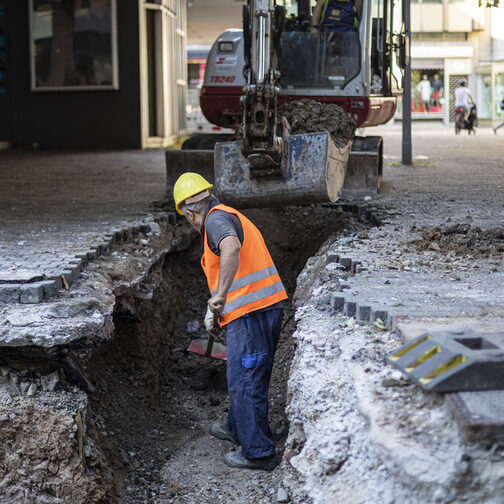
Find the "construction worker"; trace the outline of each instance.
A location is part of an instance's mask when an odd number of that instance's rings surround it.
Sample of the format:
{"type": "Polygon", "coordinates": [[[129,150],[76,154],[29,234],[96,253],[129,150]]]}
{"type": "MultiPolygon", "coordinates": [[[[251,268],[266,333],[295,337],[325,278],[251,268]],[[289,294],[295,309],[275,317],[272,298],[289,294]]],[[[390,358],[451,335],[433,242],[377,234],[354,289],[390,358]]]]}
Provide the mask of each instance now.
{"type": "Polygon", "coordinates": [[[317,0],[312,19],[312,26],[325,36],[329,54],[333,52],[331,49],[338,49],[341,59],[341,65],[344,73],[345,81],[357,75],[360,68],[359,59],[360,46],[358,31],[360,21],[362,14],[362,0],[317,0]]]}
{"type": "Polygon", "coordinates": [[[279,462],[268,421],[268,392],[274,356],[280,333],[283,315],[282,301],[288,297],[260,232],[254,224],[238,211],[222,204],[209,192],[213,186],[199,174],[187,172],[181,175],[175,183],[173,192],[177,212],[184,215],[189,222],[204,238],[204,253],[201,261],[210,292],[208,307],[212,313],[218,315],[220,325],[227,328],[227,381],[231,404],[228,415],[227,423],[215,422],[210,425],[210,434],[220,439],[227,440],[241,445],[241,452],[233,451],[226,454],[223,460],[228,467],[273,470],[279,462]]]}

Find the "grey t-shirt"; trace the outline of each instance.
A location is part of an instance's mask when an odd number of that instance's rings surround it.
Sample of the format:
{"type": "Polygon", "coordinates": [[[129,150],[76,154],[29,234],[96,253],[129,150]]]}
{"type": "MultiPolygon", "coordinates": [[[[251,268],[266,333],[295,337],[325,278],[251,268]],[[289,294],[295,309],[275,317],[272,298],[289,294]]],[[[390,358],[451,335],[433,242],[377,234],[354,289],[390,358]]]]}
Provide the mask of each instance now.
{"type": "Polygon", "coordinates": [[[215,206],[219,204],[219,201],[213,197],[204,216],[204,220],[206,217],[206,229],[208,245],[214,254],[220,257],[219,243],[225,238],[229,236],[236,236],[239,240],[242,245],[243,243],[243,228],[239,218],[235,215],[223,211],[217,210],[213,212],[207,217],[208,212],[215,206]]]}

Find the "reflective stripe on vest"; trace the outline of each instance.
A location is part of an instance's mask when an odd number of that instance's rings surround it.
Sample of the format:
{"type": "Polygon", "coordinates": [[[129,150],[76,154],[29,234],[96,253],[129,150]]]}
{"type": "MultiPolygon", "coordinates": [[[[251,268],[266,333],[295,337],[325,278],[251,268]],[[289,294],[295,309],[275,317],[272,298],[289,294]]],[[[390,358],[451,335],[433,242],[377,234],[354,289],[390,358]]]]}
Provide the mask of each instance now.
{"type": "MultiPolygon", "coordinates": [[[[223,211],[233,214],[238,217],[243,228],[243,242],[240,252],[240,263],[236,274],[227,296],[225,307],[220,319],[220,325],[222,326],[246,314],[275,304],[287,298],[287,294],[279,276],[278,272],[268,251],[261,233],[252,222],[239,212],[220,203],[208,212],[207,217],[214,211],[223,211]]],[[[206,276],[210,292],[213,296],[217,292],[220,268],[220,258],[209,248],[205,226],[204,243],[204,253],[202,259],[202,266],[206,276]]]]}
{"type": "MultiPolygon", "coordinates": [[[[245,286],[267,278],[275,274],[278,274],[277,268],[273,265],[253,273],[251,273],[241,278],[234,280],[229,290],[228,294],[245,286]]],[[[217,293],[217,289],[213,291],[211,293],[212,296],[217,293]]]]}
{"type": "Polygon", "coordinates": [[[251,293],[242,296],[226,304],[223,313],[225,315],[231,312],[236,309],[244,306],[255,301],[263,299],[275,294],[281,292],[285,290],[281,280],[272,285],[251,293]]]}

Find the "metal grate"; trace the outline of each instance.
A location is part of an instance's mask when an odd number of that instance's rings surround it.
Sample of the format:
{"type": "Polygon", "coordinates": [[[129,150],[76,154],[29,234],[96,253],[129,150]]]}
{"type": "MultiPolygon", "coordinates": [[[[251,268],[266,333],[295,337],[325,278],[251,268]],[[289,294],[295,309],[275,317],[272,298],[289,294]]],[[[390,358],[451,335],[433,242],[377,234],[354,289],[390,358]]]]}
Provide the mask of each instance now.
{"type": "Polygon", "coordinates": [[[468,74],[450,74],[449,77],[449,118],[450,122],[453,122],[455,118],[455,90],[459,85],[460,79],[466,79],[468,82],[468,74]]]}

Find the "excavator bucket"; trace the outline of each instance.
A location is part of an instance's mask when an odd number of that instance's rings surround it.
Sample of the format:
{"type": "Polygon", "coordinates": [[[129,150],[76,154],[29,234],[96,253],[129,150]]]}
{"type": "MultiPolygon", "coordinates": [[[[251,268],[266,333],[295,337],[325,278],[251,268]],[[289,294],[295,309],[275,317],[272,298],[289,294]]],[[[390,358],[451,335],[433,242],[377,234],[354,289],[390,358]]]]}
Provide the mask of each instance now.
{"type": "Polygon", "coordinates": [[[215,184],[214,189],[219,199],[229,205],[244,208],[254,207],[333,202],[338,199],[344,184],[347,166],[352,142],[348,142],[343,148],[336,147],[328,132],[300,134],[291,135],[284,139],[284,148],[281,163],[275,173],[256,175],[249,162],[242,153],[243,141],[216,143],[214,151],[214,168],[215,184]]]}

